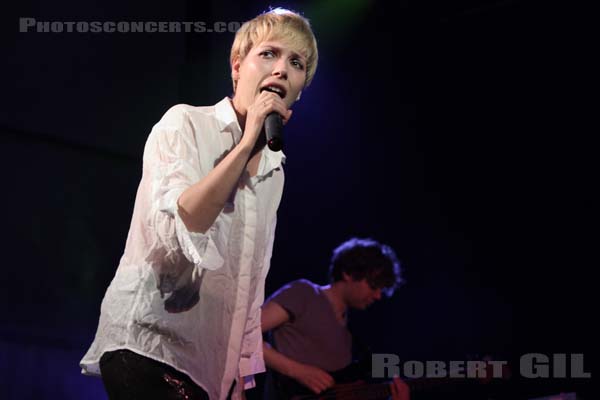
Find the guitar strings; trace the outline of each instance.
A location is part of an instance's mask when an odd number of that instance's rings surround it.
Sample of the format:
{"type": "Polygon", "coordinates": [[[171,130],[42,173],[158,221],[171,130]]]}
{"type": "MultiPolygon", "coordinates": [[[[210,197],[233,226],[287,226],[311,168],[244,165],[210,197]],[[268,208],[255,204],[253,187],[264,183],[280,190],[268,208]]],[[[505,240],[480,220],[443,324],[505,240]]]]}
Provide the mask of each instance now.
{"type": "Polygon", "coordinates": [[[365,385],[361,384],[356,387],[352,385],[344,385],[344,387],[333,388],[327,393],[320,395],[307,395],[294,397],[295,400],[309,400],[313,399],[322,400],[374,400],[386,398],[391,394],[391,392],[388,384],[377,384],[365,385]],[[370,396],[376,396],[374,397],[364,397],[365,393],[370,396]]]}

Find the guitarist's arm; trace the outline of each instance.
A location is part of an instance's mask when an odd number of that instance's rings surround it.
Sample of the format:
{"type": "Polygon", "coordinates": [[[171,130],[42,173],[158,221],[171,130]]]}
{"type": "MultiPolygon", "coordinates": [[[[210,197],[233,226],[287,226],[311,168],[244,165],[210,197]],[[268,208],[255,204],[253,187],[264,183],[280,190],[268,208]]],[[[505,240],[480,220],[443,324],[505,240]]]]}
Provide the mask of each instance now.
{"type": "MultiPolygon", "coordinates": [[[[268,367],[299,382],[317,394],[334,385],[334,380],[328,373],[321,369],[313,366],[298,362],[282,354],[273,348],[267,343],[263,343],[263,350],[265,362],[268,367]]],[[[289,320],[291,315],[281,306],[274,301],[270,301],[263,305],[261,315],[261,328],[263,332],[276,328],[289,320]]]]}

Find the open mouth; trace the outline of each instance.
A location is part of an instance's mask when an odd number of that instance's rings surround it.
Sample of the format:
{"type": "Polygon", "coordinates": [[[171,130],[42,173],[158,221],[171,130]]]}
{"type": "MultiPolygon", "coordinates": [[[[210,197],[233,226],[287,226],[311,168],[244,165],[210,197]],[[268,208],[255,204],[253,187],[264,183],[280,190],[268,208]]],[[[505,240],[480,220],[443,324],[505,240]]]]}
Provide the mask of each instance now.
{"type": "Polygon", "coordinates": [[[279,86],[273,85],[268,85],[262,88],[261,87],[261,91],[268,91],[274,93],[275,93],[281,97],[282,99],[285,98],[286,94],[286,93],[285,89],[279,86]]]}

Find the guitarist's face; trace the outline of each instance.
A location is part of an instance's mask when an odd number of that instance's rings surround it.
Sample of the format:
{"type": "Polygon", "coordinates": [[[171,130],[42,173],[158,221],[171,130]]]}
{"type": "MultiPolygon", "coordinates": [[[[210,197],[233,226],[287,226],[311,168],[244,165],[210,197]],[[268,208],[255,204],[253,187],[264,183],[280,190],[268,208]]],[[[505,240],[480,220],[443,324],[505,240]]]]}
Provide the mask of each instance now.
{"type": "Polygon", "coordinates": [[[345,298],[347,306],[353,308],[364,310],[365,309],[374,302],[381,299],[382,292],[380,288],[374,288],[370,286],[366,279],[354,280],[348,275],[344,274],[344,278],[346,285],[346,294],[345,298]]]}

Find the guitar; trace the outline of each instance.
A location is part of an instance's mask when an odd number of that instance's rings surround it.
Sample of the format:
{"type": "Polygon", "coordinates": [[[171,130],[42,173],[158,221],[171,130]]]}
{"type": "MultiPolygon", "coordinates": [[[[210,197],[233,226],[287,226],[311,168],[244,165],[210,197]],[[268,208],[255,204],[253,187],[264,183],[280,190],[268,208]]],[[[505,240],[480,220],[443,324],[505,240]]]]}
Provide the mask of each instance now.
{"type": "Polygon", "coordinates": [[[340,370],[328,372],[332,377],[336,383],[334,386],[319,394],[315,394],[309,389],[290,377],[272,371],[277,395],[277,399],[286,400],[328,400],[332,399],[341,400],[374,400],[387,399],[391,394],[389,382],[379,383],[368,383],[361,379],[364,376],[363,367],[360,363],[353,363],[348,366],[340,370]]]}
{"type": "MultiPolygon", "coordinates": [[[[336,383],[334,386],[319,394],[315,394],[308,388],[291,378],[272,371],[276,391],[279,399],[292,400],[387,400],[391,395],[391,381],[376,383],[371,383],[364,380],[367,371],[365,363],[355,362],[340,370],[329,372],[336,383]]],[[[489,364],[484,378],[451,378],[447,377],[435,378],[404,378],[403,381],[409,386],[411,393],[430,391],[440,388],[445,390],[456,389],[457,384],[469,384],[473,383],[488,384],[492,382],[492,371],[489,364]]],[[[502,379],[510,378],[510,371],[505,365],[502,372],[502,379]]]]}

